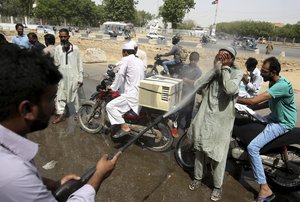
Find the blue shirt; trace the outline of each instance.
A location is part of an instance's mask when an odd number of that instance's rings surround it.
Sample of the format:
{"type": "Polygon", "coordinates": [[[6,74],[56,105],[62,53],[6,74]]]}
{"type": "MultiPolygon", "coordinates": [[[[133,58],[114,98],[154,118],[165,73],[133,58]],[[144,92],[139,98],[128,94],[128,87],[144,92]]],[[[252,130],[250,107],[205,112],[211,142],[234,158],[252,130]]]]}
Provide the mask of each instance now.
{"type": "Polygon", "coordinates": [[[273,98],[269,100],[269,105],[271,112],[271,119],[275,122],[277,122],[283,125],[286,129],[290,129],[295,127],[297,119],[297,111],[296,106],[293,89],[291,83],[283,77],[281,76],[279,80],[275,82],[270,82],[269,84],[269,88],[267,91],[272,97],[273,98]]]}
{"type": "MultiPolygon", "coordinates": [[[[193,66],[190,65],[192,64],[187,64],[189,65],[184,65],[181,72],[180,73],[180,78],[184,78],[184,77],[191,80],[197,80],[202,75],[202,71],[201,70],[197,65],[193,66]]],[[[194,85],[183,83],[183,92],[182,90],[183,96],[190,94],[190,92],[194,89],[194,85]]]]}
{"type": "Polygon", "coordinates": [[[23,36],[21,36],[17,35],[12,38],[12,43],[16,44],[17,45],[21,48],[30,48],[30,45],[29,40],[27,36],[28,35],[23,34],[23,36]]]}
{"type": "MultiPolygon", "coordinates": [[[[56,200],[50,191],[44,185],[40,174],[35,166],[33,159],[38,150],[38,145],[0,125],[0,196],[0,201],[3,202],[55,202],[56,200]]],[[[72,194],[67,201],[69,202],[82,201],[93,202],[95,197],[95,190],[91,185],[87,184],[72,194]]]]}

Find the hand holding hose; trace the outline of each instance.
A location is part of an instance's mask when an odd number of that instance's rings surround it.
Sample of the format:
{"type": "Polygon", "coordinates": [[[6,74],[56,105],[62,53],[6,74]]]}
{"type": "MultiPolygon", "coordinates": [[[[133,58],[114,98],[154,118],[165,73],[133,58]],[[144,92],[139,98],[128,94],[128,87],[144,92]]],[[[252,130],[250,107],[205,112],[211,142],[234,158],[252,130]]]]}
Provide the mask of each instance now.
{"type": "Polygon", "coordinates": [[[97,192],[101,184],[111,173],[115,167],[117,161],[122,152],[118,151],[111,159],[109,159],[107,154],[102,156],[100,160],[98,161],[97,165],[88,170],[79,180],[77,180],[73,178],[68,180],[57,189],[53,192],[54,195],[56,199],[60,202],[66,201],[70,195],[76,191],[87,183],[91,185],[95,190],[97,192]]]}
{"type": "Polygon", "coordinates": [[[94,173],[98,173],[98,174],[103,176],[105,180],[105,178],[106,178],[111,174],[115,167],[116,163],[118,159],[122,153],[121,150],[114,155],[112,159],[108,159],[108,155],[107,154],[102,156],[100,160],[98,162],[96,166],[96,172],[94,173]]]}

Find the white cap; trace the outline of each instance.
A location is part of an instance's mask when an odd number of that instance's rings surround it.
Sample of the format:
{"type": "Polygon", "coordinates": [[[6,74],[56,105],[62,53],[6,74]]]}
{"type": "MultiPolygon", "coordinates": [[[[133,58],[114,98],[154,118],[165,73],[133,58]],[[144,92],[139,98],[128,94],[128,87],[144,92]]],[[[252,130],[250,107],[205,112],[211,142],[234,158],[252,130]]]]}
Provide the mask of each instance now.
{"type": "Polygon", "coordinates": [[[134,48],[138,47],[137,43],[133,40],[130,40],[129,43],[131,43],[134,47],[134,48]]]}
{"type": "Polygon", "coordinates": [[[124,44],[123,49],[124,50],[134,50],[134,45],[133,44],[129,42],[129,43],[124,44]]]}

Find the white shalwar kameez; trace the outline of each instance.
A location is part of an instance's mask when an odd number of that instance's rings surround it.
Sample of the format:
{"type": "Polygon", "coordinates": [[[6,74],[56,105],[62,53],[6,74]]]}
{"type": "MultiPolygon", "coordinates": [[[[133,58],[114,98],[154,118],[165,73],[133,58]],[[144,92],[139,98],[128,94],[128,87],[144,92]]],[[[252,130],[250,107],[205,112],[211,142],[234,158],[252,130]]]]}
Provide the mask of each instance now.
{"type": "Polygon", "coordinates": [[[136,56],[142,60],[144,64],[145,69],[144,70],[148,69],[147,68],[147,65],[148,61],[147,60],[147,56],[146,52],[139,49],[138,48],[136,55],[136,56]]]}
{"type": "Polygon", "coordinates": [[[82,63],[80,55],[80,49],[75,45],[71,44],[69,50],[66,52],[63,51],[61,45],[58,45],[55,50],[54,57],[54,61],[62,75],[63,75],[63,79],[59,82],[58,87],[56,102],[56,110],[59,115],[63,114],[67,103],[74,103],[75,109],[77,114],[79,107],[79,100],[77,90],[78,92],[79,84],[83,82],[83,70],[82,63]]]}
{"type": "Polygon", "coordinates": [[[116,76],[115,80],[111,86],[111,90],[116,91],[123,87],[124,87],[124,92],[118,97],[109,102],[106,107],[107,112],[109,120],[112,125],[119,124],[124,124],[125,122],[122,116],[124,114],[131,109],[138,115],[139,109],[138,101],[139,93],[139,88],[140,80],[144,80],[144,65],[143,61],[136,57],[136,56],[132,54],[122,58],[122,59],[119,63],[119,70],[116,76]]]}

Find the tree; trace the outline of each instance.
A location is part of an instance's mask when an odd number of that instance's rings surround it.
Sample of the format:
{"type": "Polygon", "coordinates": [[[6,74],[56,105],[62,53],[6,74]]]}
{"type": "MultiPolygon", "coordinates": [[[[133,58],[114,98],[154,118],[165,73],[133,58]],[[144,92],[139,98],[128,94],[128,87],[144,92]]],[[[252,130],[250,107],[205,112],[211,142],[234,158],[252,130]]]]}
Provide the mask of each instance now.
{"type": "Polygon", "coordinates": [[[185,22],[184,20],[182,24],[181,22],[178,26],[178,29],[184,29],[189,30],[195,27],[196,27],[196,25],[194,21],[192,20],[186,20],[185,22]]]}
{"type": "Polygon", "coordinates": [[[141,11],[137,11],[136,17],[137,16],[135,21],[133,22],[136,26],[143,27],[146,25],[147,25],[147,23],[153,19],[154,19],[155,15],[152,14],[143,10],[141,11]]]}
{"type": "Polygon", "coordinates": [[[0,3],[0,12],[2,16],[13,16],[15,17],[23,15],[23,9],[22,2],[19,0],[1,0],[0,3]]]}
{"type": "Polygon", "coordinates": [[[272,36],[274,33],[274,26],[272,23],[266,22],[245,21],[244,21],[236,21],[232,22],[227,22],[219,23],[217,24],[217,28],[218,32],[223,32],[240,36],[253,36],[251,37],[272,36]]]}
{"type": "Polygon", "coordinates": [[[195,4],[194,0],[164,0],[164,4],[159,9],[159,15],[162,16],[163,20],[165,23],[170,22],[172,23],[172,28],[176,28],[175,29],[179,26],[177,25],[182,22],[185,15],[187,13],[192,9],[194,8],[195,4]]]}
{"type": "Polygon", "coordinates": [[[136,18],[136,12],[135,5],[139,2],[136,0],[103,0],[102,5],[104,6],[105,16],[106,21],[127,21],[134,22],[136,18]]]}
{"type": "Polygon", "coordinates": [[[51,24],[56,24],[61,25],[61,24],[65,18],[69,23],[69,24],[78,26],[83,25],[90,26],[88,25],[98,26],[101,19],[103,19],[103,10],[102,6],[96,6],[95,3],[90,0],[39,0],[37,6],[34,10],[35,17],[41,18],[45,21],[51,24]]]}
{"type": "Polygon", "coordinates": [[[66,12],[63,5],[60,0],[39,0],[38,3],[37,7],[34,10],[34,12],[35,16],[44,20],[54,22],[56,22],[52,24],[56,24],[60,25],[63,19],[61,18],[63,17],[62,15],[66,12]]]}
{"type": "Polygon", "coordinates": [[[32,12],[33,8],[33,5],[35,1],[36,0],[20,0],[22,4],[23,11],[22,13],[26,16],[30,17],[34,14],[32,12]]]}

